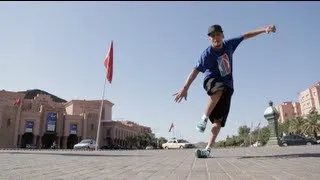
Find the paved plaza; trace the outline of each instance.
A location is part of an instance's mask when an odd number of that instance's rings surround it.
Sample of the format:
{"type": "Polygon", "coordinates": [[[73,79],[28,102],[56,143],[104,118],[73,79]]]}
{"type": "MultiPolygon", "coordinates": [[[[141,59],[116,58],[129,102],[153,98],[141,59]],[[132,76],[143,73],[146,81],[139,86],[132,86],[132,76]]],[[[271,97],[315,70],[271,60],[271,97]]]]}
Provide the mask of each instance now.
{"type": "Polygon", "coordinates": [[[77,179],[95,180],[102,179],[108,180],[117,179],[143,180],[147,179],[154,180],[162,179],[169,180],[186,180],[190,179],[199,180],[215,179],[213,180],[236,179],[255,179],[259,180],[276,179],[300,179],[313,180],[320,179],[320,145],[313,146],[279,147],[243,148],[214,149],[214,158],[206,159],[197,159],[194,155],[194,149],[178,150],[139,150],[117,151],[76,151],[58,150],[54,151],[42,150],[0,150],[0,179],[7,180],[16,179],[39,180],[37,179],[50,180],[60,180],[64,179],[68,180],[77,179]]]}

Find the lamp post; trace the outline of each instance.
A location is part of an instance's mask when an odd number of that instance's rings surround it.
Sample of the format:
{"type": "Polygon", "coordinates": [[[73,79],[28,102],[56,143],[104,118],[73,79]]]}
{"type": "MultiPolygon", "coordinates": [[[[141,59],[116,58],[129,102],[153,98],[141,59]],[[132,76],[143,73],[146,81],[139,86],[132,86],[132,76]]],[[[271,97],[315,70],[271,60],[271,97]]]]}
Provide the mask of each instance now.
{"type": "Polygon", "coordinates": [[[278,122],[277,120],[279,116],[279,114],[276,109],[277,108],[273,107],[273,103],[271,100],[269,103],[269,107],[265,110],[264,115],[265,119],[268,121],[268,125],[270,132],[270,136],[268,141],[266,145],[267,146],[279,146],[280,142],[279,143],[278,130],[278,122]]]}

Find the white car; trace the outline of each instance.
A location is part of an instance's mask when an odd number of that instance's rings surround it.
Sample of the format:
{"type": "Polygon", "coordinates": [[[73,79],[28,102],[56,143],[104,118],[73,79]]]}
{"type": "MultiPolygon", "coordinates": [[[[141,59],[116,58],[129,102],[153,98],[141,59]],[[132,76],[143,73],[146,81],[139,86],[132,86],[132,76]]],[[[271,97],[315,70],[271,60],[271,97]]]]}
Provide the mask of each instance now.
{"type": "Polygon", "coordinates": [[[74,149],[95,149],[96,143],[96,141],[91,139],[85,139],[83,140],[79,143],[74,145],[74,149]]]}
{"type": "Polygon", "coordinates": [[[179,149],[188,148],[192,148],[194,147],[193,144],[192,144],[185,140],[181,139],[174,139],[170,140],[166,143],[162,144],[162,148],[167,149],[176,149],[181,148],[179,149]]]}
{"type": "Polygon", "coordinates": [[[152,146],[148,146],[147,145],[146,150],[154,149],[154,147],[152,146]]]}

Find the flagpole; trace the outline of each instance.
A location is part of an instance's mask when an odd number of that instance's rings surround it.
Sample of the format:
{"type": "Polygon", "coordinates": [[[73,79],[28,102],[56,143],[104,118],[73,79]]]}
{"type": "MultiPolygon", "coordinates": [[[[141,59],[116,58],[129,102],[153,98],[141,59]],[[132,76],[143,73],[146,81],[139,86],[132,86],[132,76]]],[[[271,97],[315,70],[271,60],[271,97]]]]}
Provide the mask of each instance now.
{"type": "Polygon", "coordinates": [[[107,81],[107,76],[105,76],[105,80],[103,88],[102,100],[101,103],[100,112],[98,126],[96,140],[96,145],[95,150],[97,151],[99,144],[99,138],[100,130],[101,122],[103,107],[105,93],[105,89],[107,81]]]}
{"type": "MultiPolygon", "coordinates": [[[[172,130],[173,134],[173,138],[175,139],[175,124],[173,127],[173,132],[172,130]]],[[[173,122],[173,124],[174,124],[174,123],[173,122]]]]}
{"type": "Polygon", "coordinates": [[[97,151],[99,144],[100,135],[101,123],[103,108],[104,99],[105,93],[105,89],[107,81],[108,80],[111,84],[112,79],[113,69],[113,41],[111,41],[111,42],[107,56],[104,61],[104,64],[107,69],[107,74],[105,76],[105,80],[103,88],[102,100],[101,103],[99,119],[97,132],[96,141],[96,145],[95,150],[97,151]]]}

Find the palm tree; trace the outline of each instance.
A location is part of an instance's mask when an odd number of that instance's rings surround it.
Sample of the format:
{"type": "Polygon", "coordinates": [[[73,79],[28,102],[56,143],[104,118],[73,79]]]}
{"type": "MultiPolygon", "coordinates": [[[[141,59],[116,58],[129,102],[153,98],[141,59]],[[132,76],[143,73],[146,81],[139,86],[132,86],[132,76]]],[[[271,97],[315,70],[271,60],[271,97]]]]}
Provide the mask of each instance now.
{"type": "Polygon", "coordinates": [[[303,117],[299,116],[299,117],[294,118],[289,121],[291,121],[289,127],[289,133],[294,133],[292,134],[301,135],[303,132],[303,127],[302,129],[303,123],[304,125],[306,121],[303,117]]]}
{"type": "Polygon", "coordinates": [[[284,121],[286,122],[280,123],[279,122],[278,131],[279,136],[281,136],[281,138],[284,134],[287,135],[289,134],[290,130],[289,131],[290,123],[292,121],[289,120],[284,121]]]}
{"type": "Polygon", "coordinates": [[[304,133],[309,134],[307,135],[312,135],[316,138],[318,133],[320,133],[320,116],[316,110],[314,109],[312,109],[308,115],[306,120],[302,127],[304,133]]]}

